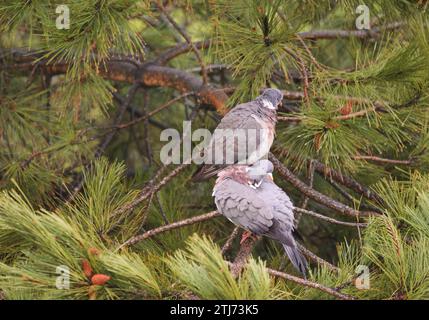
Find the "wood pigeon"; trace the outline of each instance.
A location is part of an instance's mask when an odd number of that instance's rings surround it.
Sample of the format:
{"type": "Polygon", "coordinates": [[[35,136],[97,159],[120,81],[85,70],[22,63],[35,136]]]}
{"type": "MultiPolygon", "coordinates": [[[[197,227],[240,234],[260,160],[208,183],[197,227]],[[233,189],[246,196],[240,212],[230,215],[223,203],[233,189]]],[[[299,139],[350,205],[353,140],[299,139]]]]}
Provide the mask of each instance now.
{"type": "Polygon", "coordinates": [[[262,94],[252,101],[238,105],[225,115],[215,130],[209,143],[204,152],[203,164],[193,176],[193,181],[201,181],[216,175],[221,170],[227,166],[235,163],[244,164],[252,164],[267,155],[273,142],[275,133],[275,127],[277,120],[277,108],[281,104],[283,97],[283,93],[279,90],[271,88],[264,90],[262,94]]]}
{"type": "Polygon", "coordinates": [[[306,260],[301,254],[293,237],[292,233],[294,229],[294,221],[293,204],[285,192],[275,184],[272,178],[273,164],[268,160],[262,159],[251,166],[241,165],[236,165],[230,166],[219,172],[213,192],[215,203],[220,213],[222,214],[235,224],[257,235],[263,235],[281,242],[288,257],[296,269],[306,276],[307,266],[306,260]]]}

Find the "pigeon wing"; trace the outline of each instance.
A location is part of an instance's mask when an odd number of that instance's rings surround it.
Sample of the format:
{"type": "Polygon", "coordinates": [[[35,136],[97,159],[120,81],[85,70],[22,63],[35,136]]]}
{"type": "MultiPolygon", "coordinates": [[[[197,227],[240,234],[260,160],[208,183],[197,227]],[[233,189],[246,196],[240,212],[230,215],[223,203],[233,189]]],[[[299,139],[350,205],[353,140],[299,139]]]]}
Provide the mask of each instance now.
{"type": "Polygon", "coordinates": [[[270,206],[265,203],[265,201],[258,196],[254,189],[249,186],[244,185],[232,180],[228,179],[215,186],[213,195],[215,199],[215,203],[220,213],[221,213],[235,224],[253,233],[260,235],[265,234],[273,224],[273,214],[270,206]]]}
{"type": "MultiPolygon", "coordinates": [[[[261,140],[260,130],[265,128],[260,120],[255,116],[258,105],[254,101],[239,105],[233,109],[224,117],[215,130],[208,146],[205,150],[205,162],[211,162],[202,166],[192,177],[193,181],[201,181],[214,176],[231,162],[236,163],[242,161],[246,161],[250,155],[260,148],[261,144],[261,140]],[[228,159],[227,155],[227,151],[233,152],[228,159]],[[253,142],[248,144],[248,140],[253,142]]],[[[263,145],[269,148],[272,143],[273,137],[269,137],[268,141],[262,141],[263,145]]]]}
{"type": "Polygon", "coordinates": [[[273,220],[273,225],[266,234],[268,236],[281,242],[287,255],[296,269],[300,271],[305,279],[308,266],[306,261],[296,244],[292,234],[294,227],[294,220],[293,205],[286,193],[271,180],[265,179],[258,190],[260,192],[260,196],[267,200],[272,205],[274,217],[273,220]]]}
{"type": "Polygon", "coordinates": [[[293,205],[290,199],[285,192],[270,180],[264,178],[264,181],[256,191],[259,193],[259,197],[263,198],[272,206],[274,218],[273,217],[274,222],[267,235],[268,236],[277,240],[288,246],[295,247],[295,241],[292,235],[292,231],[294,230],[294,220],[293,205]]]}

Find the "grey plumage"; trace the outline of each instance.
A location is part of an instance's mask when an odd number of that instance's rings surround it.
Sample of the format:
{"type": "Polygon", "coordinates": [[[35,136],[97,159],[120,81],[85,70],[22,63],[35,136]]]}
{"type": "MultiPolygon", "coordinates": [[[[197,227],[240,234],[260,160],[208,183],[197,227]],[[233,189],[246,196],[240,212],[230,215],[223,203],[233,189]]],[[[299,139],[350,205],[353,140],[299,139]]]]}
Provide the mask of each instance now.
{"type": "Polygon", "coordinates": [[[286,193],[273,182],[271,174],[273,169],[272,163],[267,160],[260,160],[250,167],[242,165],[231,166],[219,172],[218,177],[213,192],[215,203],[219,211],[226,217],[235,224],[255,234],[267,236],[282,243],[286,253],[294,266],[297,269],[305,276],[307,268],[307,264],[300,252],[293,237],[294,222],[293,205],[286,193]]]}
{"type": "Polygon", "coordinates": [[[261,157],[253,157],[257,151],[263,157],[267,154],[273,142],[275,133],[275,125],[277,121],[277,116],[276,111],[283,98],[282,91],[275,89],[267,89],[258,97],[252,101],[238,105],[225,115],[213,133],[212,139],[205,151],[204,165],[194,174],[193,181],[199,181],[207,179],[215,175],[228,165],[235,163],[242,163],[251,164],[260,159],[261,157]],[[239,134],[246,134],[246,141],[250,141],[253,139],[254,146],[249,143],[249,145],[240,147],[237,142],[239,134]],[[228,164],[226,154],[230,150],[233,154],[233,162],[228,164]],[[226,129],[230,129],[234,132],[229,133],[228,139],[224,134],[226,129]],[[217,157],[221,154],[221,162],[217,157]],[[262,134],[266,132],[266,136],[262,134]],[[253,135],[256,132],[255,138],[253,135]]]}

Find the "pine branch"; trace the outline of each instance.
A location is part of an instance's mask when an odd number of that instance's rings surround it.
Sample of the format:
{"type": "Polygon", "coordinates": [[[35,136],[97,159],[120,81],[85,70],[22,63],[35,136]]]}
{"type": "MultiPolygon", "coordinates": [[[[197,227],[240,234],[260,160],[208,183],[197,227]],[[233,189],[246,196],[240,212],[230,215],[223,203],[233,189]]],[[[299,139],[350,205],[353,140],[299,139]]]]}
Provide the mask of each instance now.
{"type": "Polygon", "coordinates": [[[337,273],[341,270],[336,266],[321,258],[299,243],[297,243],[297,245],[300,251],[307,257],[318,264],[322,265],[326,267],[330,270],[337,273]]]}
{"type": "Polygon", "coordinates": [[[324,176],[331,178],[335,181],[356,192],[371,200],[381,203],[383,202],[382,198],[375,192],[371,190],[357,181],[345,175],[338,171],[328,167],[324,164],[316,160],[313,160],[316,171],[324,176]]]}
{"type": "Polygon", "coordinates": [[[187,92],[170,100],[162,105],[144,115],[142,115],[139,117],[126,123],[119,124],[115,124],[114,126],[106,128],[101,128],[104,129],[109,129],[113,130],[129,128],[129,127],[141,122],[149,119],[156,114],[172,105],[177,102],[189,96],[194,95],[194,93],[192,92],[187,92]]]}
{"type": "Polygon", "coordinates": [[[365,227],[368,225],[365,223],[356,223],[341,221],[322,215],[313,211],[296,207],[292,210],[294,210],[294,212],[303,213],[334,224],[342,225],[352,227],[365,227]]]}
{"type": "MultiPolygon", "coordinates": [[[[149,181],[140,193],[134,200],[120,208],[111,215],[115,216],[127,211],[132,210],[141,203],[149,198],[153,194],[157,192],[178,174],[186,168],[189,164],[185,163],[178,166],[174,169],[166,176],[162,180],[156,184],[154,184],[154,180],[159,177],[157,175],[153,180],[149,181]]],[[[162,171],[158,171],[158,174],[161,172],[162,171]]]]}
{"type": "MultiPolygon", "coordinates": [[[[307,181],[310,188],[313,188],[314,180],[314,171],[315,173],[313,162],[311,159],[308,163],[307,170],[307,181]]],[[[306,209],[308,204],[309,200],[308,196],[304,195],[303,194],[301,203],[299,207],[299,208],[304,209],[306,209]]],[[[299,212],[295,212],[295,229],[297,229],[298,228],[301,217],[301,213],[299,212]]]]}
{"type": "MultiPolygon", "coordinates": [[[[153,63],[162,66],[166,64],[171,60],[179,56],[192,50],[192,48],[189,43],[183,43],[169,49],[168,49],[160,54],[154,59],[153,63]]],[[[198,41],[193,43],[194,47],[200,50],[209,48],[212,42],[211,40],[206,40],[202,41],[198,41]]]]}
{"type": "Polygon", "coordinates": [[[212,219],[221,215],[218,211],[213,211],[208,213],[179,221],[172,223],[156,228],[150,230],[140,235],[138,235],[129,239],[118,247],[117,250],[124,248],[124,247],[132,245],[154,236],[159,234],[165,232],[179,228],[185,226],[191,225],[200,222],[212,219]]]}
{"type": "Polygon", "coordinates": [[[301,278],[282,272],[269,268],[267,268],[268,273],[273,276],[282,278],[307,287],[316,289],[326,293],[342,300],[355,300],[356,298],[352,296],[345,294],[339,292],[333,288],[327,287],[318,283],[301,278]]]}
{"type": "Polygon", "coordinates": [[[367,38],[377,38],[382,32],[387,31],[394,30],[402,27],[406,24],[402,22],[393,22],[395,23],[390,23],[384,26],[378,27],[373,28],[369,30],[343,30],[339,29],[325,30],[319,30],[304,32],[299,33],[299,36],[304,39],[310,40],[327,39],[350,38],[358,38],[362,39],[367,38]]]}
{"type": "Polygon", "coordinates": [[[403,160],[391,159],[383,158],[375,156],[363,155],[353,156],[354,161],[355,160],[367,160],[377,162],[384,164],[395,164],[408,165],[412,164],[413,161],[409,159],[410,160],[403,160]]]}
{"type": "MultiPolygon", "coordinates": [[[[128,113],[132,113],[138,117],[142,117],[145,116],[139,109],[131,104],[130,104],[127,109],[128,113]]],[[[150,124],[162,130],[167,129],[168,127],[162,123],[154,119],[150,118],[147,119],[149,123],[150,124]]],[[[114,99],[120,103],[121,105],[125,100],[125,98],[124,98],[115,92],[112,93],[114,99]]]]}
{"type": "Polygon", "coordinates": [[[288,181],[295,187],[310,198],[317,202],[322,204],[341,213],[354,217],[360,217],[374,215],[378,215],[378,213],[370,211],[359,211],[352,208],[329,197],[311,188],[300,180],[288,169],[270,152],[269,158],[273,164],[279,174],[288,181]]]}
{"type": "MultiPolygon", "coordinates": [[[[339,183],[344,186],[356,192],[357,193],[362,195],[368,199],[382,203],[383,201],[381,197],[375,192],[371,190],[354,179],[338,171],[327,166],[321,162],[315,159],[311,159],[307,161],[312,161],[315,171],[322,175],[324,177],[328,177],[339,183]]],[[[287,156],[292,156],[287,149],[282,149],[281,152],[287,156]]]]}
{"type": "Polygon", "coordinates": [[[253,235],[249,237],[248,237],[242,242],[234,260],[230,265],[230,270],[234,278],[238,277],[241,272],[245,266],[257,241],[259,241],[261,237],[259,236],[253,235]]]}
{"type": "MultiPolygon", "coordinates": [[[[200,98],[202,103],[206,103],[212,105],[221,114],[226,113],[226,101],[228,98],[222,90],[217,90],[209,84],[205,85],[201,79],[187,72],[172,68],[156,65],[152,63],[142,64],[139,68],[129,62],[113,61],[107,60],[103,65],[99,67],[99,75],[106,79],[115,81],[133,83],[137,82],[149,87],[167,87],[175,89],[181,92],[194,92],[200,98]]],[[[34,62],[42,55],[29,52],[25,52],[18,50],[12,50],[15,64],[8,67],[16,70],[27,71],[32,69],[34,62]]],[[[40,60],[40,68],[46,73],[51,75],[68,73],[69,65],[64,62],[58,61],[54,63],[50,63],[46,60],[40,60]]]]}
{"type": "MultiPolygon", "coordinates": [[[[309,40],[326,39],[333,39],[355,37],[363,39],[364,38],[369,38],[375,35],[377,35],[384,30],[394,30],[406,25],[403,23],[398,22],[389,24],[384,27],[373,28],[371,33],[364,30],[343,30],[339,29],[327,30],[317,30],[297,33],[297,38],[309,40]]],[[[160,65],[164,65],[173,59],[192,50],[192,48],[188,42],[183,44],[179,44],[163,52],[156,58],[154,62],[160,65]]],[[[213,39],[208,39],[206,40],[194,42],[193,45],[199,50],[208,48],[214,43],[213,39]]]]}
{"type": "Polygon", "coordinates": [[[223,246],[221,251],[222,255],[226,255],[225,254],[231,247],[235,238],[237,237],[240,231],[240,227],[236,226],[234,229],[223,246]]]}

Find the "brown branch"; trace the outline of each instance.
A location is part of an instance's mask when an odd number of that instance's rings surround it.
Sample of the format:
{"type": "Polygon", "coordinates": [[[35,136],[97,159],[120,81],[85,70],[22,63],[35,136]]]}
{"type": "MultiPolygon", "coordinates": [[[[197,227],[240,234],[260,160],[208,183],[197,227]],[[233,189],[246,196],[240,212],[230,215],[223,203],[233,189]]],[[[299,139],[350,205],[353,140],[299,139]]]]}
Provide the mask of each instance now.
{"type": "Polygon", "coordinates": [[[159,182],[155,186],[154,181],[159,175],[157,174],[154,179],[153,179],[148,183],[146,185],[137,197],[137,198],[130,202],[126,204],[111,214],[114,216],[119,215],[126,211],[132,210],[141,203],[149,198],[153,194],[157,192],[173,178],[188,166],[187,162],[178,166],[174,169],[166,176],[159,182]]]}
{"type": "Polygon", "coordinates": [[[239,250],[234,260],[230,265],[230,270],[234,278],[238,277],[241,272],[245,266],[257,241],[262,237],[259,236],[253,235],[249,237],[245,239],[245,240],[241,245],[239,250]]]}
{"type": "Polygon", "coordinates": [[[363,155],[353,156],[354,161],[355,160],[366,160],[383,163],[392,164],[399,164],[408,165],[412,164],[412,160],[403,160],[391,159],[383,158],[375,156],[363,155]]]}
{"type": "Polygon", "coordinates": [[[239,228],[238,226],[234,228],[234,229],[223,246],[221,251],[222,255],[226,255],[225,254],[231,247],[234,240],[238,235],[240,230],[240,226],[239,228]]]}
{"type": "Polygon", "coordinates": [[[378,36],[383,31],[390,30],[394,30],[404,26],[404,22],[395,22],[379,27],[373,28],[369,30],[342,30],[338,29],[326,30],[320,30],[305,32],[298,33],[301,38],[309,40],[326,39],[349,38],[349,37],[362,38],[360,39],[367,38],[374,38],[378,36]]]}
{"type": "Polygon", "coordinates": [[[303,118],[302,117],[290,116],[278,116],[277,119],[278,121],[287,122],[301,122],[303,118]]]}
{"type": "Polygon", "coordinates": [[[356,210],[325,195],[311,188],[300,180],[288,169],[270,152],[269,158],[274,165],[278,172],[282,177],[288,181],[295,187],[304,194],[315,201],[346,215],[354,217],[374,215],[378,215],[378,213],[370,211],[360,211],[356,210]]]}
{"type": "Polygon", "coordinates": [[[311,260],[321,265],[323,265],[325,266],[332,271],[337,273],[341,270],[339,268],[325,260],[321,258],[309,250],[299,243],[297,243],[297,245],[300,251],[307,257],[311,260]]]}
{"type": "MultiPolygon", "coordinates": [[[[187,43],[183,43],[169,49],[160,54],[154,61],[154,63],[160,65],[165,65],[171,60],[177,57],[182,54],[186,53],[192,50],[191,46],[187,43]]],[[[211,40],[207,40],[203,41],[198,41],[193,43],[196,48],[200,50],[209,48],[211,44],[211,40]]]]}
{"type": "Polygon", "coordinates": [[[306,51],[312,62],[319,70],[323,70],[324,68],[321,66],[312,53],[310,49],[305,42],[302,37],[298,34],[297,33],[297,37],[301,44],[304,48],[306,51]]]}
{"type": "MultiPolygon", "coordinates": [[[[346,100],[351,103],[373,103],[374,107],[370,108],[343,115],[339,115],[332,118],[332,120],[343,121],[352,119],[362,117],[372,112],[378,112],[383,113],[387,112],[384,106],[388,103],[382,101],[378,101],[372,102],[370,100],[356,97],[344,96],[334,96],[333,98],[340,100],[346,100]]],[[[294,116],[292,117],[288,116],[284,116],[278,117],[278,121],[293,122],[299,122],[303,121],[306,117],[304,114],[299,116],[294,116]]],[[[296,96],[297,100],[301,99],[300,95],[297,92],[296,96]]],[[[317,100],[321,101],[325,100],[321,97],[316,97],[317,100]]],[[[305,97],[305,93],[302,93],[302,96],[305,97]]]]}
{"type": "Polygon", "coordinates": [[[132,245],[139,242],[159,234],[165,232],[185,226],[212,219],[221,215],[218,211],[213,211],[208,213],[179,221],[166,225],[152,229],[140,235],[135,236],[129,239],[118,247],[117,250],[127,246],[132,245]]]}
{"type": "Polygon", "coordinates": [[[273,276],[282,278],[310,288],[313,288],[322,291],[326,293],[342,300],[355,300],[356,298],[352,296],[345,294],[339,292],[332,288],[324,286],[324,285],[298,277],[282,272],[269,268],[267,268],[268,273],[273,276]]]}
{"type": "Polygon", "coordinates": [[[113,126],[113,129],[122,129],[127,128],[136,124],[137,123],[147,120],[154,115],[165,109],[180,100],[186,97],[190,96],[194,94],[193,92],[188,92],[170,100],[164,104],[151,111],[146,114],[126,123],[118,124],[113,126]]]}
{"type": "MultiPolygon", "coordinates": [[[[315,171],[325,177],[328,177],[346,187],[356,192],[357,193],[362,195],[368,199],[382,203],[382,198],[376,193],[352,178],[346,175],[342,174],[342,173],[327,166],[321,162],[315,159],[311,159],[307,161],[312,161],[315,171]]],[[[289,156],[293,156],[284,148],[281,149],[282,154],[285,154],[289,156]]]]}
{"type": "Polygon", "coordinates": [[[331,223],[341,225],[353,227],[367,227],[367,223],[357,223],[341,221],[325,216],[310,210],[308,210],[301,208],[296,207],[292,210],[294,210],[294,212],[303,213],[317,218],[331,223]]]}
{"type": "Polygon", "coordinates": [[[335,181],[356,192],[362,195],[368,199],[382,203],[382,198],[378,194],[366,187],[361,184],[355,180],[345,175],[338,171],[328,167],[324,164],[314,159],[314,166],[316,171],[322,175],[327,176],[331,178],[335,181]]]}
{"type": "Polygon", "coordinates": [[[362,117],[368,114],[369,112],[376,111],[376,109],[372,108],[373,109],[368,109],[362,110],[344,115],[334,117],[333,120],[347,120],[359,117],[362,117]]]}
{"type": "MultiPolygon", "coordinates": [[[[128,62],[117,61],[107,61],[99,67],[99,75],[107,79],[115,81],[133,83],[137,82],[149,87],[167,87],[175,89],[182,93],[189,92],[194,92],[200,98],[201,102],[211,105],[221,114],[226,113],[226,108],[225,104],[228,98],[223,90],[217,90],[209,84],[205,85],[200,78],[182,70],[156,65],[152,63],[143,64],[139,67],[128,62]]],[[[24,52],[17,50],[13,50],[13,57],[16,64],[8,67],[17,70],[32,70],[33,66],[35,60],[41,57],[41,55],[29,52],[24,52]]],[[[62,74],[68,71],[69,65],[60,61],[54,63],[50,63],[46,60],[40,60],[39,69],[49,74],[62,74]]]]}

